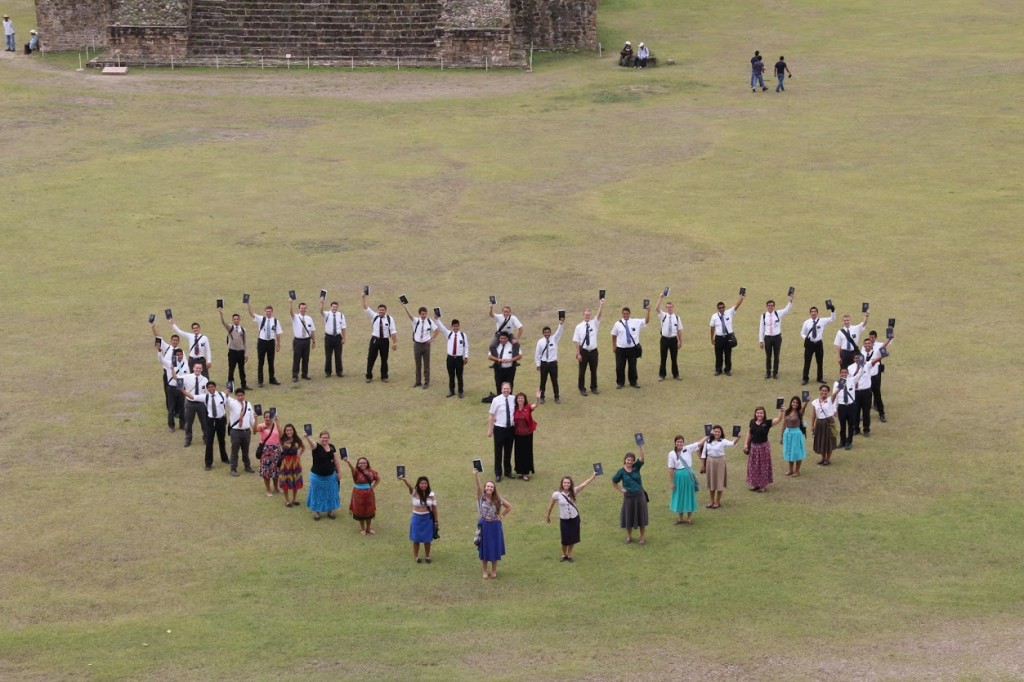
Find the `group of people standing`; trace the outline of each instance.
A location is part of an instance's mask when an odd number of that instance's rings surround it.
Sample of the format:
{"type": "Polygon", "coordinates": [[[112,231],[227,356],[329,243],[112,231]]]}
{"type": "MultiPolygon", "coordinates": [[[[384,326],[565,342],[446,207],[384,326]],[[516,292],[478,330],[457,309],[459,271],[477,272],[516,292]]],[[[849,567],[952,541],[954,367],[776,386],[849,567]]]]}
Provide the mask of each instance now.
{"type": "MultiPolygon", "coordinates": [[[[285,508],[299,508],[298,492],[308,485],[305,505],[315,520],[334,519],[342,503],[340,488],[344,476],[352,476],[349,511],[364,536],[375,535],[376,489],[382,479],[364,456],[352,462],[345,448],[336,449],[325,430],[313,442],[311,425],[280,424],[274,411],[248,401],[249,334],[238,313],[225,320],[222,300],[216,308],[226,334],[228,390],[222,392],[209,376],[214,364],[210,340],[197,322],[187,331],[177,325],[170,309],[164,314],[174,333],[166,342],[151,319],[170,431],[183,430],[188,448],[197,416],[203,432],[206,470],[213,468],[215,446],[235,477],[240,469],[261,476],[268,498],[283,493],[285,508]],[[258,473],[251,463],[248,450],[255,439],[258,473]],[[309,451],[310,468],[304,472],[302,458],[309,451]]],[[[774,483],[770,429],[782,424],[781,446],[788,477],[799,477],[806,454],[806,410],[809,405],[812,447],[822,466],[830,466],[835,448],[851,449],[855,435],[870,436],[872,406],[886,422],[880,380],[896,320],[890,319],[883,343],[874,330],[864,334],[870,313],[867,303],[862,306],[863,320],[855,326],[847,313],[833,341],[840,375],[830,387],[824,377],[824,332],[837,316],[831,301],[826,301],[827,319],[812,305],[800,332],[804,348],[802,384],[808,385],[814,364],[818,395],[812,402],[808,390],[786,402],[778,398],[774,417],[758,405],[746,431],[734,425],[729,439],[720,425],[706,424],[704,437],[690,444],[679,434],[666,460],[671,494],[669,505],[678,525],[692,524],[701,482],[708,488],[708,509],[720,509],[727,484],[726,449],[740,445],[747,457],[747,485],[760,494],[774,483]]],[[[487,433],[494,445],[494,479],[482,483],[477,469],[478,549],[484,579],[497,578],[497,563],[506,552],[501,521],[512,505],[497,493],[497,484],[510,477],[528,481],[535,475],[534,451],[535,411],[546,401],[549,381],[554,401],[559,404],[558,346],[564,332],[565,312],[560,310],[555,326],[544,326],[532,355],[540,383],[532,403],[525,392],[513,393],[524,326],[507,305],[496,313],[494,296],[487,311],[495,329],[488,350],[496,391],[483,400],[489,404],[487,433]]],[[[642,356],[641,335],[656,311],[659,333],[659,380],[681,380],[678,359],[683,339],[683,324],[665,288],[655,302],[644,300],[642,318],[624,306],[608,332],[615,361],[616,388],[640,388],[637,362],[642,356]]],[[[308,360],[322,328],[326,376],[343,376],[342,349],[348,339],[347,322],[336,301],[326,304],[326,292],[321,290],[319,323],[291,291],[289,309],[293,340],[292,382],[309,379],[308,360]]],[[[463,370],[469,361],[469,344],[458,318],[445,325],[438,307],[431,318],[425,306],[412,313],[404,296],[399,298],[410,322],[417,388],[429,388],[431,345],[440,338],[446,350],[450,397],[464,395],[463,370]]],[[[649,496],[643,487],[644,445],[638,438],[639,454],[629,452],[610,482],[622,496],[620,522],[628,543],[646,544],[649,496]]],[[[431,544],[439,535],[437,499],[427,476],[408,483],[402,466],[397,476],[408,487],[412,508],[409,536],[417,563],[431,563],[431,544]]],[[[580,396],[598,395],[599,335],[606,296],[601,290],[596,311],[586,307],[572,335],[580,396]]],[[[372,382],[378,360],[381,381],[389,379],[389,352],[397,349],[398,327],[383,303],[374,310],[366,305],[368,287],[364,287],[360,302],[371,324],[365,379],[372,382]]],[[[563,477],[551,497],[545,520],[558,505],[563,562],[573,562],[573,549],[580,540],[580,517],[576,496],[602,472],[596,471],[578,486],[570,476],[563,477]]],[[[274,360],[281,347],[282,325],[269,304],[257,315],[247,295],[243,299],[255,329],[258,358],[257,385],[277,385],[274,360]]],[[[707,324],[715,358],[715,375],[732,376],[732,350],[737,344],[733,319],[747,297],[744,288],[731,308],[719,301],[707,324]]],[[[787,304],[779,310],[770,298],[759,318],[758,343],[765,355],[765,380],[778,380],[784,317],[793,310],[795,292],[790,287],[787,304]]]]}

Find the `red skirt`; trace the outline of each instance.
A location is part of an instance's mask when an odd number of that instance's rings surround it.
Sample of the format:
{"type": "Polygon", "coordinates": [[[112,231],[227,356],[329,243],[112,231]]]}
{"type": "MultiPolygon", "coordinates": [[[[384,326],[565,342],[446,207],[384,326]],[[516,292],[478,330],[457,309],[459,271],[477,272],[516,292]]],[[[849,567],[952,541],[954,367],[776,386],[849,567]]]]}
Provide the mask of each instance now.
{"type": "Polygon", "coordinates": [[[374,491],[371,489],[363,489],[353,488],[349,509],[354,519],[359,520],[369,520],[375,517],[376,508],[374,491]]]}
{"type": "Polygon", "coordinates": [[[747,483],[752,487],[763,488],[773,482],[771,451],[770,442],[760,443],[750,443],[747,465],[747,483]]]}

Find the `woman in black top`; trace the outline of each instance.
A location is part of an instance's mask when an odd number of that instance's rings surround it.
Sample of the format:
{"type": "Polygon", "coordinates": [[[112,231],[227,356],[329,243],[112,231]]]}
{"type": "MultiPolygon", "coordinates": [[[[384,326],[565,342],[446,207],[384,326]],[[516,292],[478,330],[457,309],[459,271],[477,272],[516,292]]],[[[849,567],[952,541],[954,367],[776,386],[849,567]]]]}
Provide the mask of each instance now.
{"type": "Polygon", "coordinates": [[[771,427],[779,423],[783,416],[783,411],[779,409],[779,415],[774,419],[769,421],[766,417],[766,409],[762,406],[758,406],[755,410],[754,418],[750,422],[746,441],[743,451],[748,456],[747,465],[747,482],[753,492],[764,492],[767,486],[773,482],[771,451],[768,435],[771,427]]]}
{"type": "Polygon", "coordinates": [[[319,521],[324,511],[331,520],[335,518],[334,510],[341,506],[339,489],[341,474],[341,461],[338,451],[330,442],[330,434],[326,430],[319,434],[320,443],[315,444],[309,436],[305,436],[312,453],[312,465],[310,471],[310,486],[307,498],[307,506],[314,514],[314,520],[319,521]]]}

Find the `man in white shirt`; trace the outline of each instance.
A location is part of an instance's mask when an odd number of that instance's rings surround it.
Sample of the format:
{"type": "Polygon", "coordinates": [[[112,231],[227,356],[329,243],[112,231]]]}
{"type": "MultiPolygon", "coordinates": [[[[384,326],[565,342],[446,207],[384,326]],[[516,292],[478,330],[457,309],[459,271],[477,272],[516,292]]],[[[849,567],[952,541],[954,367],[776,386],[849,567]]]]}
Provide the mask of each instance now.
{"type": "Polygon", "coordinates": [[[463,374],[464,367],[469,361],[469,352],[466,334],[460,330],[460,323],[458,319],[453,319],[451,323],[452,326],[450,330],[443,324],[440,317],[436,317],[436,323],[446,340],[445,344],[447,357],[446,364],[449,380],[449,392],[446,397],[454,397],[457,383],[458,398],[462,399],[464,395],[463,374]]]}
{"type": "Polygon", "coordinates": [[[301,371],[301,377],[305,380],[310,380],[308,373],[308,367],[311,348],[315,348],[315,325],[312,317],[307,314],[307,303],[299,303],[299,314],[294,313],[294,302],[290,301],[289,310],[293,331],[293,352],[292,379],[293,383],[297,382],[301,371]]]}
{"type": "Polygon", "coordinates": [[[176,386],[169,383],[170,375],[169,365],[173,363],[175,351],[179,350],[180,337],[176,334],[171,336],[169,345],[159,334],[154,321],[150,323],[158,358],[162,368],[161,375],[161,382],[164,395],[168,418],[168,429],[173,433],[175,425],[174,415],[179,413],[172,410],[173,406],[182,401],[181,394],[177,391],[176,386]]]}
{"type": "Polygon", "coordinates": [[[834,345],[837,351],[837,357],[840,367],[848,367],[859,353],[860,338],[869,316],[869,311],[865,311],[863,320],[859,325],[851,326],[851,316],[845,313],[842,319],[842,327],[835,336],[834,345]]]}
{"type": "Polygon", "coordinates": [[[816,360],[817,366],[816,382],[819,384],[824,383],[823,376],[823,342],[825,326],[835,321],[835,308],[830,306],[830,317],[826,319],[820,319],[817,307],[812,306],[809,311],[810,317],[803,323],[800,334],[804,342],[804,362],[802,374],[802,385],[807,385],[809,380],[809,374],[812,358],[816,360]]]}
{"type": "Polygon", "coordinates": [[[650,317],[650,309],[649,304],[645,311],[646,315],[643,320],[631,318],[631,310],[627,307],[623,307],[621,319],[613,324],[611,329],[612,347],[616,360],[616,388],[620,389],[624,387],[627,376],[626,369],[628,364],[628,380],[631,387],[639,389],[636,363],[642,352],[640,341],[640,330],[646,326],[650,317]]]}
{"type": "Polygon", "coordinates": [[[281,383],[275,379],[275,354],[281,351],[281,343],[282,327],[279,320],[274,315],[273,306],[266,306],[263,316],[256,315],[251,304],[247,303],[249,313],[258,329],[258,341],[257,345],[258,357],[258,387],[262,387],[264,383],[264,365],[266,361],[268,372],[269,384],[278,385],[281,383]]]}
{"type": "Polygon", "coordinates": [[[726,309],[724,304],[721,300],[716,304],[717,312],[711,316],[709,323],[711,342],[715,352],[715,376],[719,376],[724,372],[726,376],[731,376],[731,358],[734,336],[733,317],[745,298],[742,293],[733,307],[726,309]]]}
{"type": "Polygon", "coordinates": [[[382,382],[387,383],[389,379],[389,369],[388,364],[389,350],[397,350],[397,330],[393,317],[387,313],[387,305],[379,304],[376,312],[366,306],[366,295],[365,291],[361,295],[361,303],[364,311],[371,320],[371,333],[365,378],[367,384],[373,381],[373,369],[379,355],[380,358],[380,374],[382,382]]]}
{"type": "Polygon", "coordinates": [[[16,52],[16,48],[15,31],[14,26],[8,15],[3,15],[3,26],[6,44],[5,51],[12,52],[16,52]]]}
{"type": "Polygon", "coordinates": [[[489,308],[489,315],[494,321],[496,325],[495,340],[503,331],[508,333],[510,339],[519,344],[523,331],[523,326],[516,316],[513,315],[510,306],[504,306],[500,314],[494,312],[494,304],[492,303],[489,308]]]}
{"type": "MultiPolygon", "coordinates": [[[[514,440],[513,420],[514,404],[514,398],[511,394],[512,385],[505,381],[500,387],[500,394],[493,398],[489,410],[489,416],[487,436],[494,439],[494,469],[496,482],[501,482],[504,476],[513,477],[511,459],[514,440]]],[[[507,332],[503,336],[507,339],[507,332]]]]}
{"type": "Polygon", "coordinates": [[[255,420],[255,411],[253,405],[246,400],[244,390],[236,389],[234,398],[227,397],[227,407],[228,415],[227,419],[231,443],[230,476],[239,476],[237,469],[239,452],[241,449],[244,470],[249,473],[255,473],[250,463],[249,452],[252,430],[255,420]]]}
{"type": "MultiPolygon", "coordinates": [[[[229,463],[225,442],[227,414],[226,407],[227,395],[218,391],[216,382],[210,380],[206,385],[206,394],[199,396],[205,406],[207,427],[205,431],[205,470],[212,470],[213,460],[214,439],[218,440],[221,461],[225,464],[229,463]]],[[[195,397],[187,390],[185,394],[190,401],[195,397]]]]}
{"type": "Polygon", "coordinates": [[[782,342],[781,331],[781,319],[791,311],[794,297],[791,293],[789,297],[789,303],[781,310],[776,310],[775,300],[767,300],[766,305],[766,311],[760,316],[759,333],[759,347],[765,351],[765,379],[772,377],[778,379],[779,360],[782,342]]]}
{"type": "Polygon", "coordinates": [[[849,373],[856,376],[855,386],[856,390],[855,396],[856,410],[854,434],[869,437],[871,429],[871,420],[870,413],[872,396],[871,391],[871,375],[873,368],[882,358],[869,339],[865,340],[863,352],[858,352],[854,357],[854,362],[847,368],[849,373]]]}
{"type": "Polygon", "coordinates": [[[558,345],[563,332],[563,322],[560,318],[556,331],[552,333],[550,326],[545,326],[542,331],[543,336],[537,343],[535,351],[535,366],[540,375],[540,394],[539,401],[542,405],[545,401],[545,396],[547,380],[550,375],[553,390],[555,403],[560,403],[558,379],[558,345]]]}
{"type": "Polygon", "coordinates": [[[329,378],[332,374],[332,358],[334,374],[338,377],[343,377],[343,346],[347,339],[347,326],[344,314],[338,310],[339,305],[337,301],[331,301],[329,311],[324,310],[325,299],[323,295],[320,299],[320,311],[324,321],[325,376],[329,378]]]}
{"type": "Polygon", "coordinates": [[[671,368],[673,379],[680,380],[680,374],[678,366],[678,353],[681,348],[683,333],[683,326],[679,317],[674,311],[674,305],[671,301],[667,303],[665,313],[661,309],[661,305],[665,294],[659,297],[655,310],[658,316],[660,328],[660,351],[659,382],[667,379],[667,372],[666,368],[668,357],[671,356],[671,368]]]}
{"type": "Polygon", "coordinates": [[[406,303],[401,303],[412,325],[413,351],[415,367],[415,381],[413,388],[422,386],[424,390],[429,387],[430,379],[430,351],[433,340],[440,331],[434,322],[428,318],[427,308],[422,306],[418,308],[418,315],[414,318],[409,311],[406,303]]]}
{"type": "Polygon", "coordinates": [[[856,375],[851,377],[849,370],[845,367],[840,369],[840,378],[833,385],[833,394],[836,398],[837,415],[840,429],[839,446],[849,451],[852,447],[852,440],[856,426],[856,375]]]}
{"type": "MultiPolygon", "coordinates": [[[[171,356],[158,349],[158,358],[163,368],[163,386],[164,384],[168,429],[172,434],[175,430],[175,420],[181,430],[185,430],[185,399],[183,394],[178,388],[178,377],[184,378],[188,373],[188,368],[184,356],[184,349],[176,346],[177,336],[173,336],[171,341],[176,345],[171,350],[171,356]]],[[[163,343],[159,339],[158,344],[163,343]]]]}
{"type": "Polygon", "coordinates": [[[202,366],[202,373],[204,377],[209,378],[209,370],[212,365],[212,356],[209,338],[202,334],[200,324],[194,321],[191,325],[192,334],[178,328],[172,317],[170,320],[172,327],[186,342],[188,360],[190,365],[199,362],[202,366]]]}
{"type": "Polygon", "coordinates": [[[522,356],[519,343],[511,340],[508,332],[502,331],[489,348],[488,358],[493,364],[496,392],[500,392],[502,384],[507,383],[513,388],[516,371],[516,367],[522,356]]]}
{"type": "Polygon", "coordinates": [[[573,336],[577,361],[579,365],[578,384],[578,390],[582,396],[587,396],[586,382],[586,370],[590,368],[590,393],[599,394],[596,370],[598,365],[599,354],[598,347],[598,334],[604,302],[603,297],[599,302],[599,307],[596,317],[592,317],[591,308],[586,308],[583,312],[583,321],[576,326],[573,336]]]}
{"type": "Polygon", "coordinates": [[[247,362],[247,338],[245,330],[241,323],[241,318],[237,313],[232,315],[232,321],[230,325],[225,321],[222,308],[218,308],[221,322],[227,332],[226,342],[227,346],[228,368],[228,384],[233,384],[235,368],[237,368],[242,388],[249,389],[246,380],[245,366],[247,362]]]}
{"type": "MultiPolygon", "coordinates": [[[[884,423],[887,421],[885,413],[885,409],[881,394],[881,385],[882,375],[885,371],[884,356],[880,362],[872,367],[871,387],[872,395],[872,404],[875,410],[878,412],[880,421],[884,423]]],[[[875,348],[879,349],[880,356],[882,352],[881,349],[887,349],[890,343],[894,340],[894,336],[890,337],[880,347],[877,341],[877,331],[871,330],[868,335],[875,348]]]]}
{"type": "Polygon", "coordinates": [[[193,428],[196,417],[198,416],[205,444],[207,436],[207,429],[206,410],[203,396],[206,392],[207,378],[202,375],[202,364],[198,362],[193,362],[193,373],[182,377],[175,374],[173,378],[182,380],[179,389],[186,397],[185,408],[184,447],[190,447],[193,436],[193,428]]]}

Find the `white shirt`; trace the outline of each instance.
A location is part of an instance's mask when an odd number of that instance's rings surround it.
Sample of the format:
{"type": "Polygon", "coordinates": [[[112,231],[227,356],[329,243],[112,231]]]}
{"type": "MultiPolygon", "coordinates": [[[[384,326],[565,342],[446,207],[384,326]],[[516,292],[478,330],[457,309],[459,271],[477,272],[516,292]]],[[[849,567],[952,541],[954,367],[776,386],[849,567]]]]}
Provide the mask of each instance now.
{"type": "Polygon", "coordinates": [[[640,330],[647,325],[644,319],[631,317],[629,320],[621,319],[612,325],[611,335],[615,337],[615,343],[617,348],[631,348],[640,344],[640,330]]]}
{"type": "Polygon", "coordinates": [[[275,340],[282,332],[282,328],[280,322],[276,317],[270,316],[253,315],[253,319],[259,330],[258,338],[262,340],[275,340]]]}
{"type": "Polygon", "coordinates": [[[226,394],[216,391],[212,394],[207,391],[202,400],[207,407],[207,416],[210,418],[220,418],[225,416],[226,412],[226,394]]]}
{"type": "Polygon", "coordinates": [[[411,323],[413,328],[413,341],[421,343],[429,342],[433,335],[435,323],[428,318],[423,318],[416,316],[411,323]]]}
{"type": "Polygon", "coordinates": [[[165,362],[170,363],[173,359],[176,348],[172,346],[162,339],[161,340],[161,344],[158,352],[158,356],[162,364],[165,362]]]}
{"type": "Polygon", "coordinates": [[[158,357],[164,369],[165,375],[168,385],[177,387],[177,378],[185,377],[190,373],[187,361],[183,360],[179,363],[175,363],[170,355],[163,354],[158,351],[158,357]]]}
{"type": "Polygon", "coordinates": [[[507,396],[503,395],[498,395],[492,401],[488,412],[495,417],[494,426],[497,427],[507,428],[513,425],[513,416],[515,408],[515,397],[511,394],[507,396]],[[506,413],[505,405],[509,406],[506,413]]]}
{"type": "Polygon", "coordinates": [[[497,332],[505,331],[509,333],[510,338],[515,336],[514,331],[521,329],[523,326],[515,315],[510,315],[507,319],[502,313],[495,313],[491,315],[495,320],[497,332]]]}
{"type": "Polygon", "coordinates": [[[411,498],[411,502],[414,509],[413,514],[426,515],[430,514],[429,507],[436,507],[437,503],[435,494],[432,490],[427,497],[426,504],[423,503],[418,494],[413,494],[411,498]],[[425,506],[429,509],[425,511],[418,511],[414,508],[419,506],[425,506]]]}
{"type": "Polygon", "coordinates": [[[834,310],[829,318],[822,318],[819,316],[816,321],[814,318],[809,318],[803,323],[800,334],[801,338],[814,342],[819,342],[823,341],[824,333],[824,327],[830,323],[835,321],[836,314],[834,310]]]}
{"type": "Polygon", "coordinates": [[[861,349],[861,354],[865,359],[865,365],[870,367],[870,371],[869,373],[871,377],[877,376],[880,370],[879,367],[880,363],[870,364],[875,358],[881,359],[880,350],[879,352],[880,345],[875,344],[870,352],[865,348],[861,349]]]}
{"type": "Polygon", "coordinates": [[[597,337],[600,321],[592,318],[590,321],[583,321],[576,326],[573,336],[573,342],[579,345],[581,350],[586,350],[591,351],[597,349],[597,337]]]}
{"type": "Polygon", "coordinates": [[[382,316],[372,309],[368,307],[363,310],[371,320],[371,337],[388,339],[397,333],[397,331],[393,317],[388,314],[382,316]]]}
{"type": "Polygon", "coordinates": [[[562,335],[563,326],[560,322],[557,328],[547,339],[543,337],[538,340],[535,352],[535,363],[538,368],[542,362],[558,362],[558,344],[562,335]]]}
{"type": "Polygon", "coordinates": [[[733,332],[733,316],[735,312],[735,307],[731,307],[720,313],[716,312],[710,317],[709,327],[714,328],[716,336],[724,336],[733,332]],[[724,327],[723,324],[723,316],[724,318],[724,327]]]}
{"type": "Polygon", "coordinates": [[[461,331],[457,333],[450,330],[440,320],[436,320],[436,323],[446,338],[446,351],[448,355],[455,357],[462,357],[468,360],[469,354],[468,344],[465,332],[461,331]]]}
{"type": "Polygon", "coordinates": [[[846,385],[842,390],[839,386],[839,381],[834,382],[833,387],[833,394],[836,395],[836,405],[849,405],[855,402],[856,379],[851,376],[847,376],[846,385]]]}
{"type": "Polygon", "coordinates": [[[251,430],[255,417],[252,404],[247,401],[238,401],[236,398],[228,396],[226,400],[228,411],[228,427],[232,429],[251,430]]]}
{"type": "Polygon", "coordinates": [[[777,310],[771,313],[766,311],[762,313],[760,317],[759,334],[759,342],[763,342],[765,336],[773,336],[781,334],[781,318],[790,312],[792,305],[792,300],[781,310],[777,310]]]}
{"type": "MultiPolygon", "coordinates": [[[[206,387],[208,380],[200,374],[198,375],[193,373],[183,376],[183,386],[182,390],[187,391],[193,395],[189,400],[193,402],[203,403],[206,392],[206,387]]],[[[181,374],[177,378],[182,379],[181,374]]]]}
{"type": "Polygon", "coordinates": [[[686,467],[692,467],[692,454],[697,451],[697,444],[692,444],[685,446],[678,454],[674,449],[669,452],[667,462],[668,468],[677,470],[684,468],[684,462],[686,467]]]}
{"type": "Polygon", "coordinates": [[[722,438],[723,439],[719,441],[708,440],[705,444],[701,456],[702,459],[719,457],[725,457],[725,448],[734,446],[736,442],[722,438]]]}
{"type": "Polygon", "coordinates": [[[666,312],[659,312],[658,316],[661,328],[661,335],[666,338],[677,337],[682,330],[683,326],[677,314],[669,314],[666,312]]]}
{"type": "Polygon", "coordinates": [[[186,332],[182,330],[174,323],[173,328],[180,336],[186,340],[186,353],[189,358],[204,358],[209,365],[212,360],[210,344],[208,338],[201,333],[196,335],[186,332]]]}
{"type": "Polygon", "coordinates": [[[5,36],[10,35],[15,35],[14,25],[13,27],[13,21],[8,19],[8,20],[3,21],[4,31],[5,36]]]}
{"type": "Polygon", "coordinates": [[[857,391],[870,390],[871,384],[871,372],[866,361],[864,367],[860,368],[856,363],[851,364],[848,368],[849,377],[847,380],[848,385],[852,385],[857,391]]]}
{"type": "Polygon", "coordinates": [[[502,367],[507,368],[511,367],[515,364],[511,358],[515,357],[514,347],[511,341],[504,344],[497,343],[492,357],[498,358],[502,367]]]}
{"type": "MultiPolygon", "coordinates": [[[[559,509],[559,518],[568,520],[573,519],[579,516],[578,510],[575,505],[575,503],[569,495],[561,490],[559,490],[552,493],[552,499],[558,503],[559,509]]],[[[578,493],[580,488],[578,486],[574,488],[574,493],[578,493]]]]}
{"type": "Polygon", "coordinates": [[[324,319],[325,329],[325,334],[336,336],[341,335],[342,331],[347,328],[345,317],[340,311],[335,312],[327,311],[322,313],[324,319]]]}
{"type": "Polygon", "coordinates": [[[844,327],[839,330],[835,337],[834,345],[839,347],[841,350],[854,351],[858,351],[858,345],[859,337],[864,327],[864,323],[857,325],[852,325],[848,328],[844,327]],[[852,346],[843,331],[848,331],[853,340],[852,346]]]}
{"type": "Polygon", "coordinates": [[[291,317],[293,338],[300,339],[311,338],[315,331],[315,326],[312,317],[308,315],[294,314],[291,317]]]}
{"type": "Polygon", "coordinates": [[[827,398],[823,403],[820,398],[813,401],[811,404],[815,411],[816,418],[820,420],[824,420],[835,415],[836,411],[835,403],[831,400],[827,398]]]}

